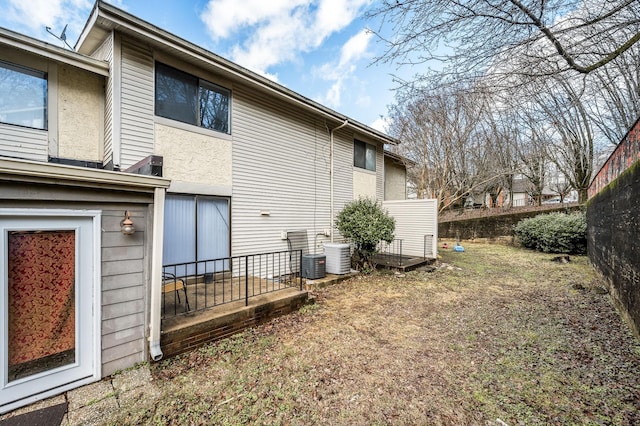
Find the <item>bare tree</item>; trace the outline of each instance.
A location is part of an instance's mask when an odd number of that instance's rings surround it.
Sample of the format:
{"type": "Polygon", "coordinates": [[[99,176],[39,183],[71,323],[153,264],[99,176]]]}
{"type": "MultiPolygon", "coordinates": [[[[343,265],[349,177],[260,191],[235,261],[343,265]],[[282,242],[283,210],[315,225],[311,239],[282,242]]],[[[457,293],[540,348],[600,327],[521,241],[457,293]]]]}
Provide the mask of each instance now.
{"type": "Polygon", "coordinates": [[[470,76],[485,75],[490,67],[495,72],[502,62],[513,59],[516,65],[505,68],[507,75],[519,73],[543,75],[571,70],[583,74],[587,74],[607,64],[622,55],[639,41],[640,4],[638,0],[431,0],[383,0],[381,5],[371,11],[370,17],[380,19],[380,27],[374,31],[386,44],[387,50],[378,60],[406,64],[424,63],[433,60],[444,63],[445,69],[454,80],[470,76]]]}
{"type": "Polygon", "coordinates": [[[515,145],[515,151],[518,159],[519,165],[518,169],[528,182],[526,187],[528,195],[535,201],[537,205],[541,205],[543,192],[545,186],[546,166],[548,161],[547,150],[549,143],[541,124],[537,119],[527,112],[522,116],[516,132],[514,133],[517,138],[515,145]]]}
{"type": "Polygon", "coordinates": [[[442,88],[429,92],[421,91],[411,91],[401,92],[397,97],[397,103],[390,108],[391,133],[403,140],[398,149],[400,153],[414,162],[409,169],[409,177],[414,183],[419,198],[429,197],[438,199],[440,210],[463,203],[464,199],[475,191],[484,190],[502,174],[495,169],[495,163],[488,141],[486,125],[483,118],[487,112],[487,101],[476,91],[472,91],[463,86],[457,86],[446,89],[442,88]]]}
{"type": "Polygon", "coordinates": [[[592,73],[589,77],[588,87],[590,99],[587,104],[590,116],[594,124],[610,145],[617,145],[640,115],[640,44],[635,44],[626,54],[615,59],[605,66],[592,73]]]}
{"type": "Polygon", "coordinates": [[[593,124],[583,100],[584,86],[576,87],[575,81],[571,81],[561,76],[555,76],[540,82],[537,90],[531,85],[530,98],[534,103],[537,110],[537,120],[547,126],[544,131],[549,141],[547,150],[549,159],[568,179],[572,187],[578,191],[579,202],[584,203],[587,199],[587,191],[592,176],[594,153],[594,133],[593,124]]]}

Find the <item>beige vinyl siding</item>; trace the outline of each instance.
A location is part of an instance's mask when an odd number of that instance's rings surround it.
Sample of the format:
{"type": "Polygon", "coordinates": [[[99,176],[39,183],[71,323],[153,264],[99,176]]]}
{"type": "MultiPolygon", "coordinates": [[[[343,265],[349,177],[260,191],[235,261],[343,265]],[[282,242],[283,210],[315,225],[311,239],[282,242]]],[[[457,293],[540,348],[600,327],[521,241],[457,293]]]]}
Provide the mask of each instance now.
{"type": "MultiPolygon", "coordinates": [[[[335,214],[342,210],[346,204],[353,200],[353,135],[351,131],[341,129],[334,133],[334,204],[335,214]]],[[[326,161],[329,161],[328,155],[326,161]]]]}
{"type": "Polygon", "coordinates": [[[382,144],[376,144],[376,198],[380,201],[384,200],[384,149],[382,144]]]}
{"type": "Polygon", "coordinates": [[[48,161],[48,131],[4,124],[0,123],[0,156],[5,156],[40,161],[48,161]]]}
{"type": "Polygon", "coordinates": [[[426,253],[426,257],[431,258],[435,258],[437,254],[437,233],[438,229],[437,214],[437,200],[433,199],[419,199],[417,200],[405,200],[385,201],[382,205],[396,221],[395,238],[402,240],[402,255],[421,256],[426,253]],[[425,251],[424,238],[425,234],[431,236],[427,241],[428,243],[425,251]]]}
{"type": "Polygon", "coordinates": [[[105,86],[104,127],[104,141],[103,156],[102,160],[105,165],[113,161],[113,136],[114,102],[114,68],[113,55],[114,51],[113,46],[113,32],[96,51],[92,56],[96,58],[105,60],[110,64],[109,77],[106,78],[105,86]]]}
{"type": "Polygon", "coordinates": [[[151,53],[142,47],[122,42],[122,78],[121,97],[122,101],[121,118],[121,168],[125,169],[146,157],[153,154],[154,144],[154,77],[153,58],[151,53]]]}
{"type": "MultiPolygon", "coordinates": [[[[232,255],[266,252],[287,249],[286,241],[280,240],[280,232],[288,230],[307,230],[309,239],[309,247],[312,252],[315,233],[329,228],[329,135],[322,119],[304,113],[294,107],[274,102],[264,95],[236,86],[233,92],[232,130],[233,146],[232,255]],[[269,216],[261,215],[261,211],[269,212],[269,216]]],[[[327,240],[323,237],[318,237],[318,243],[327,240]]],[[[339,150],[342,156],[345,150],[339,150]]]]}
{"type": "MultiPolygon", "coordinates": [[[[353,134],[350,130],[340,129],[334,133],[334,215],[339,214],[346,204],[353,201],[353,138],[353,134]]],[[[334,228],[334,242],[342,242],[343,238],[338,231],[334,228]]],[[[326,160],[329,161],[328,154],[326,160]]]]}

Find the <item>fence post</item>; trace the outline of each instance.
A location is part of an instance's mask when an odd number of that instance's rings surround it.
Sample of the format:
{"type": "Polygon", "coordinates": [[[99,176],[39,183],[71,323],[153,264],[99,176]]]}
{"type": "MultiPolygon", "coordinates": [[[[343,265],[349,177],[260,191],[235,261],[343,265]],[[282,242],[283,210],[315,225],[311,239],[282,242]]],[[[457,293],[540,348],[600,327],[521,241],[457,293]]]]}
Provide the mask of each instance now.
{"type": "Polygon", "coordinates": [[[423,259],[426,259],[426,241],[427,237],[426,233],[423,237],[423,259]]]}
{"type": "Polygon", "coordinates": [[[304,290],[303,289],[302,270],[302,250],[299,250],[299,263],[298,265],[299,275],[300,291],[304,290]]]}
{"type": "Polygon", "coordinates": [[[245,256],[245,306],[248,306],[249,302],[248,285],[249,281],[248,266],[248,256],[245,256]]]}

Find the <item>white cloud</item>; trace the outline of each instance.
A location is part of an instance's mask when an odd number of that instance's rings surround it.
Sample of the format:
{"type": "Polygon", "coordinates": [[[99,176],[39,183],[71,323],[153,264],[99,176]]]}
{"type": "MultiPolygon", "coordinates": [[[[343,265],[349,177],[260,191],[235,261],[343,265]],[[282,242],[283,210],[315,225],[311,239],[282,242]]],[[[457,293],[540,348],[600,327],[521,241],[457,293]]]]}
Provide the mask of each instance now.
{"type": "Polygon", "coordinates": [[[331,35],[344,29],[356,19],[361,9],[372,0],[249,0],[239,4],[236,0],[210,0],[201,17],[214,41],[241,36],[246,33],[251,35],[237,43],[230,49],[230,59],[248,68],[264,74],[272,66],[286,62],[294,61],[301,54],[317,48],[331,35]]]}
{"type": "Polygon", "coordinates": [[[375,129],[384,133],[387,133],[389,126],[389,119],[386,117],[379,117],[379,118],[373,121],[370,125],[373,129],[375,129]]]}
{"type": "Polygon", "coordinates": [[[66,32],[68,44],[73,45],[84,25],[93,5],[92,0],[33,0],[29,1],[19,0],[9,0],[8,8],[4,11],[6,20],[18,24],[19,28],[27,34],[36,37],[46,37],[45,40],[54,44],[60,43],[45,32],[45,27],[51,27],[51,31],[56,35],[60,35],[65,25],[69,25],[66,32]]]}
{"type": "Polygon", "coordinates": [[[334,108],[339,107],[341,103],[342,91],[346,86],[345,82],[352,78],[357,68],[356,64],[359,60],[368,55],[368,49],[372,34],[366,30],[362,30],[351,38],[342,46],[339,59],[336,61],[323,64],[319,69],[317,73],[322,79],[333,82],[327,93],[319,99],[320,102],[334,108]]]}
{"type": "Polygon", "coordinates": [[[363,30],[347,41],[341,50],[340,62],[339,66],[342,67],[347,66],[351,63],[360,59],[366,54],[372,34],[369,30],[363,30]]]}

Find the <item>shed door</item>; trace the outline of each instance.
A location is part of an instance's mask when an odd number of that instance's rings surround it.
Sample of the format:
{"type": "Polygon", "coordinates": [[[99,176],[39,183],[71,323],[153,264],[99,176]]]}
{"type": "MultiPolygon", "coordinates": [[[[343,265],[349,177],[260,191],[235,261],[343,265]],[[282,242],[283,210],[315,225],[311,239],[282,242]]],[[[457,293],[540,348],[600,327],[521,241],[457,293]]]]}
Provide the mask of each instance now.
{"type": "Polygon", "coordinates": [[[1,287],[0,296],[0,309],[2,321],[0,327],[0,413],[36,400],[44,394],[52,394],[61,388],[94,376],[96,369],[96,346],[94,336],[94,258],[95,250],[93,230],[94,217],[54,217],[30,216],[12,217],[0,216],[2,259],[0,266],[1,287]]]}

